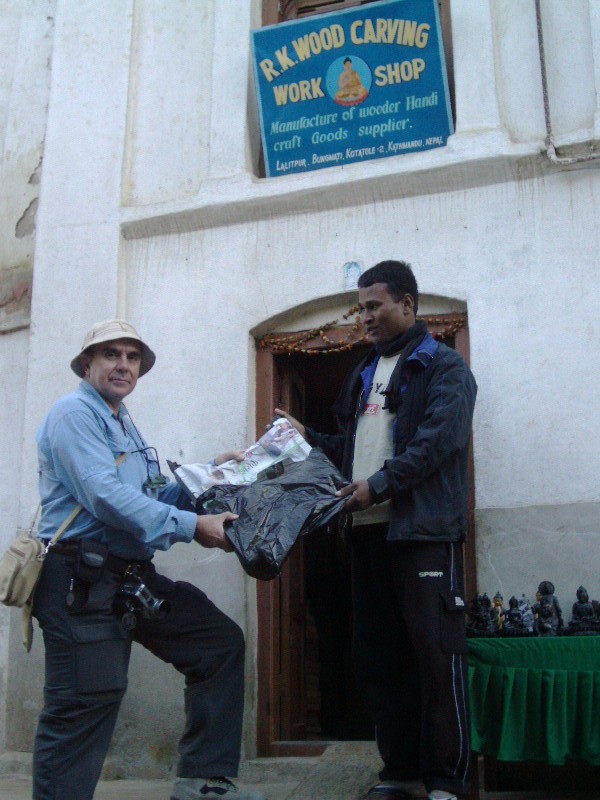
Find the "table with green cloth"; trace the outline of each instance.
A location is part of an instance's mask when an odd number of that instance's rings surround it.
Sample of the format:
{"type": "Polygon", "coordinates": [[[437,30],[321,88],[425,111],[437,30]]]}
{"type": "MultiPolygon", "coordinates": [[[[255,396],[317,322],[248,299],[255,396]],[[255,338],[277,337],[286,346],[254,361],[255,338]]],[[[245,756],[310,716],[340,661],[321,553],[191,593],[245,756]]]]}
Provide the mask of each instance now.
{"type": "Polygon", "coordinates": [[[472,719],[472,750],[503,761],[544,761],[550,764],[563,765],[566,759],[581,760],[596,766],[600,765],[600,635],[518,638],[469,638],[469,679],[472,719]]]}

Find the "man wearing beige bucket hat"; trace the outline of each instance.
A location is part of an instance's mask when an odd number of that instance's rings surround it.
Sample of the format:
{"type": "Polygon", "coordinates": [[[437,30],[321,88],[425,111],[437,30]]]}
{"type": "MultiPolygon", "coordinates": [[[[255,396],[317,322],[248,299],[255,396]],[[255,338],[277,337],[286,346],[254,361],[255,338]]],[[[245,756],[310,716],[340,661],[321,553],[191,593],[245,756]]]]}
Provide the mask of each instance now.
{"type": "MultiPolygon", "coordinates": [[[[123,402],[156,361],[154,353],[129,322],[115,319],[97,323],[86,333],[80,353],[71,360],[71,368],[82,380],[76,391],[57,400],[37,433],[42,511],[38,535],[47,542],[68,518],[72,521],[58,542],[49,547],[35,595],[33,613],[43,631],[46,657],[46,688],[34,746],[33,793],[35,800],[92,800],[126,686],[131,644],[137,642],[185,675],[186,728],[179,744],[179,760],[172,800],[264,800],[263,794],[240,790],[228,779],[238,773],[243,708],[244,640],[240,628],[213,604],[201,590],[187,583],[175,582],[157,573],[152,561],[153,554],[178,542],[196,542],[205,547],[232,551],[223,527],[236,517],[232,514],[197,515],[178,486],[162,476],[156,450],[148,445],[133,422],[123,402]]],[[[228,452],[214,459],[217,464],[233,456],[228,452]]]]}

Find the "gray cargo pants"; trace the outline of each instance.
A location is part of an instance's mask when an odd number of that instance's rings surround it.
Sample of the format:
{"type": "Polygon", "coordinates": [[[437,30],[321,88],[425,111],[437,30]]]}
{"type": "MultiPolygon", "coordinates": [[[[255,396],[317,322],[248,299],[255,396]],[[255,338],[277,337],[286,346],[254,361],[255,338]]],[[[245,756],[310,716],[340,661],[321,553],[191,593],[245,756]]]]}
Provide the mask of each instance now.
{"type": "Polygon", "coordinates": [[[136,641],[186,676],[185,700],[186,726],[179,745],[178,775],[187,777],[236,776],[240,757],[243,700],[244,640],[240,627],[221,612],[196,586],[162,577],[148,561],[141,577],[154,596],[170,601],[171,611],[163,620],[139,619],[134,631],[127,631],[112,609],[114,596],[122,577],[109,570],[91,589],[86,607],[77,612],[69,611],[66,602],[73,571],[73,557],[49,551],[35,595],[34,613],[43,632],[46,654],[44,706],[40,716],[34,749],[33,800],[92,800],[127,684],[127,674],[132,640],[136,641]]]}

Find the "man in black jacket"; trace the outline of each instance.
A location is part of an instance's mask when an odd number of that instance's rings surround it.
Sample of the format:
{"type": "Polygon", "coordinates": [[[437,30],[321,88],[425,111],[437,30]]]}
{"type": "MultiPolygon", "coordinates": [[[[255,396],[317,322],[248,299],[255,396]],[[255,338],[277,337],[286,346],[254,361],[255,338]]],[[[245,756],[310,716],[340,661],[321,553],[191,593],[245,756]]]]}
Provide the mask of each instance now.
{"type": "Polygon", "coordinates": [[[454,800],[468,791],[469,759],[469,723],[462,546],[467,530],[469,485],[468,457],[476,384],[467,364],[455,351],[432,338],[423,322],[416,322],[419,289],[409,264],[387,260],[366,271],[358,280],[360,315],[374,349],[350,374],[334,407],[341,433],[329,436],[307,428],[278,408],[309,440],[338,462],[351,483],[340,492],[348,497],[346,508],[354,513],[351,539],[354,612],[354,659],[359,686],[375,722],[377,743],[384,764],[379,783],[368,791],[362,800],[402,800],[420,794],[424,782],[430,800],[454,800]]]}

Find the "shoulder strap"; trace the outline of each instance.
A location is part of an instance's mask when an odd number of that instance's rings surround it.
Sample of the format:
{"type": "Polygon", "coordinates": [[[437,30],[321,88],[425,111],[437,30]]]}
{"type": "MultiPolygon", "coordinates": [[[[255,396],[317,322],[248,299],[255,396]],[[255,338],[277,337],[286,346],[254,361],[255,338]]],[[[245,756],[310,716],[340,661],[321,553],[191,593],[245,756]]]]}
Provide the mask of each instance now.
{"type": "Polygon", "coordinates": [[[42,501],[38,502],[37,507],[30,526],[28,530],[28,534],[31,538],[33,536],[33,532],[39,512],[41,508],[41,502],[42,501]]]}
{"type": "MultiPolygon", "coordinates": [[[[77,505],[63,522],[48,544],[49,548],[59,540],[81,511],[82,509],[82,504],[77,505]]],[[[118,466],[126,459],[128,453],[124,452],[116,460],[115,464],[118,466]]]]}

